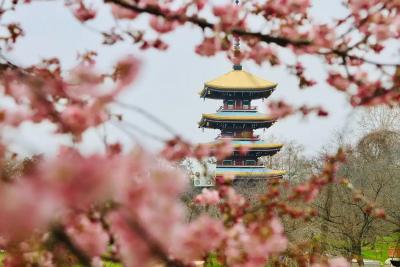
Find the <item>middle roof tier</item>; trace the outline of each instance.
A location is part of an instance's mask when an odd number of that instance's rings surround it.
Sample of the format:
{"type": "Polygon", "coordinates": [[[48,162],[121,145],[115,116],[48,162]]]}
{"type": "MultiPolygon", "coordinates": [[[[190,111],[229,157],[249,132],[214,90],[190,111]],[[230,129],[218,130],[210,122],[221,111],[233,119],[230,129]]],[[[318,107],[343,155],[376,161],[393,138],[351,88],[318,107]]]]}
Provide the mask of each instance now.
{"type": "Polygon", "coordinates": [[[243,129],[241,130],[250,129],[267,128],[271,126],[276,120],[272,117],[266,115],[257,111],[220,111],[216,113],[203,114],[200,122],[199,123],[199,127],[211,128],[218,129],[243,129]]]}

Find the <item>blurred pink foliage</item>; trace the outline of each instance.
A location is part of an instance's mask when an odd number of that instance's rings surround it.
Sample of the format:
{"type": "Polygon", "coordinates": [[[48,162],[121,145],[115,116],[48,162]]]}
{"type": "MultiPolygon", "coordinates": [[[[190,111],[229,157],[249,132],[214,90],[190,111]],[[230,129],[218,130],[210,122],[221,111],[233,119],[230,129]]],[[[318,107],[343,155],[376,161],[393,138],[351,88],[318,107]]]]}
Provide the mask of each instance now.
{"type": "MultiPolygon", "coordinates": [[[[21,175],[13,179],[0,181],[0,246],[8,252],[3,262],[6,267],[27,266],[57,266],[79,262],[84,265],[100,266],[101,258],[120,261],[127,266],[147,266],[161,262],[169,266],[189,266],[193,260],[205,259],[214,252],[220,261],[229,266],[263,266],[288,250],[288,242],[278,214],[287,214],[294,218],[313,215],[290,206],[291,201],[312,202],[324,185],[335,182],[338,165],[345,160],[341,151],[326,160],[322,173],[312,177],[304,183],[288,189],[289,197],[288,201],[279,201],[279,193],[273,180],[260,200],[262,213],[255,214],[247,200],[231,187],[232,177],[219,177],[213,190],[206,189],[193,200],[198,204],[216,206],[221,214],[219,219],[204,214],[188,223],[185,216],[185,208],[180,199],[186,188],[188,179],[176,166],[176,162],[186,157],[204,158],[210,155],[222,160],[234,151],[229,139],[213,145],[194,145],[177,136],[167,141],[158,156],[138,147],[124,153],[121,144],[108,144],[105,154],[84,155],[74,148],[62,147],[57,156],[41,159],[21,175]]],[[[149,26],[156,36],[122,27],[103,31],[104,44],[109,45],[129,39],[141,49],[168,49],[163,36],[189,23],[204,30],[204,38],[194,50],[201,56],[212,56],[223,51],[231,60],[249,60],[261,65],[266,63],[283,66],[299,79],[299,88],[314,86],[316,82],[306,75],[306,68],[301,62],[303,56],[317,56],[328,69],[326,82],[334,88],[347,94],[352,105],[398,104],[400,99],[400,63],[375,62],[367,57],[371,54],[376,55],[386,51],[388,42],[400,37],[400,1],[346,0],[348,14],[329,25],[315,22],[309,13],[311,0],[297,0],[246,1],[240,8],[232,3],[219,6],[203,0],[181,2],[171,1],[138,0],[134,1],[110,0],[105,2],[114,18],[131,23],[145,14],[150,15],[149,26]],[[262,18],[269,26],[261,32],[253,32],[247,21],[254,17],[262,18]],[[232,43],[238,36],[242,39],[241,51],[231,52],[232,43]],[[295,59],[296,64],[286,62],[280,53],[281,49],[289,52],[295,59]],[[364,66],[372,67],[377,75],[369,76],[364,66]],[[211,21],[203,12],[210,9],[211,21]]],[[[27,121],[35,123],[46,121],[56,126],[56,134],[69,134],[75,142],[79,142],[86,131],[112,120],[124,121],[119,115],[112,114],[109,107],[124,90],[131,86],[139,75],[140,62],[135,56],[127,56],[116,62],[113,72],[105,73],[96,70],[95,62],[96,52],[89,52],[80,56],[80,63],[66,73],[56,57],[28,67],[16,66],[10,62],[2,63],[0,71],[1,93],[15,102],[15,108],[0,108],[0,127],[17,127],[27,121]]],[[[320,116],[328,116],[323,107],[294,107],[283,100],[269,104],[272,115],[277,118],[299,112],[305,115],[313,112],[320,116]]],[[[84,23],[96,19],[98,7],[83,0],[72,0],[65,3],[78,21],[84,23]]],[[[25,33],[18,23],[1,24],[3,28],[0,43],[9,50],[25,33]]],[[[326,259],[322,257],[311,266],[345,267],[349,263],[342,258],[326,259]]],[[[4,162],[10,147],[2,141],[0,148],[0,167],[4,162]]],[[[12,7],[2,9],[1,17],[20,5],[29,5],[29,1],[17,1],[11,3],[12,7]]],[[[299,255],[299,264],[306,264],[299,255]]],[[[246,153],[248,149],[242,148],[240,153],[246,153]]],[[[376,214],[383,217],[382,212],[377,210],[376,214]]]]}

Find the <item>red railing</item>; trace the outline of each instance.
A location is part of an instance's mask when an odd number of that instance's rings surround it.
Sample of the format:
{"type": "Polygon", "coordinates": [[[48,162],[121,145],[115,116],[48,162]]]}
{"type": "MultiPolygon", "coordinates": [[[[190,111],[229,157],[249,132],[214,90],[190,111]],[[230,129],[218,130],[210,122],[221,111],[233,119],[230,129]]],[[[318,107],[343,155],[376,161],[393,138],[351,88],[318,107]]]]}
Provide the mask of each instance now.
{"type": "Polygon", "coordinates": [[[245,137],[237,135],[234,136],[228,135],[219,134],[215,139],[224,138],[229,138],[233,140],[243,140],[256,141],[260,139],[260,137],[259,135],[247,136],[245,137]]]}
{"type": "Polygon", "coordinates": [[[232,108],[229,108],[228,105],[224,105],[226,106],[220,106],[220,107],[217,111],[217,112],[222,111],[234,111],[236,110],[241,111],[252,110],[250,111],[257,110],[257,107],[255,106],[248,106],[248,108],[243,108],[243,106],[232,106],[232,108]]]}

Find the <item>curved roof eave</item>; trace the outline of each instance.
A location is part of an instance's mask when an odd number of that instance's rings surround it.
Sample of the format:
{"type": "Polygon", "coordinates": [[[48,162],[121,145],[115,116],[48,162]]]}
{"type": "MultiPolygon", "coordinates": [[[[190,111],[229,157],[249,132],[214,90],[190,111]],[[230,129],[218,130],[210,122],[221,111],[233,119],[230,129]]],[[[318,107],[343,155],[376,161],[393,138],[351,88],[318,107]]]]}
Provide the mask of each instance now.
{"type": "Polygon", "coordinates": [[[262,79],[250,73],[243,70],[233,70],[217,78],[212,80],[205,83],[205,86],[210,88],[234,90],[258,90],[256,89],[264,90],[272,88],[277,86],[277,83],[262,79]]]}
{"type": "Polygon", "coordinates": [[[227,116],[212,114],[202,114],[202,118],[203,120],[207,119],[212,120],[231,121],[237,121],[235,122],[246,121],[275,121],[275,119],[273,117],[265,116],[227,116]]]}
{"type": "Polygon", "coordinates": [[[256,177],[260,177],[277,176],[281,176],[286,174],[286,171],[276,170],[268,171],[267,169],[267,171],[263,173],[261,172],[255,172],[237,171],[238,172],[232,171],[217,171],[216,173],[217,177],[219,175],[230,175],[237,176],[256,177]]]}

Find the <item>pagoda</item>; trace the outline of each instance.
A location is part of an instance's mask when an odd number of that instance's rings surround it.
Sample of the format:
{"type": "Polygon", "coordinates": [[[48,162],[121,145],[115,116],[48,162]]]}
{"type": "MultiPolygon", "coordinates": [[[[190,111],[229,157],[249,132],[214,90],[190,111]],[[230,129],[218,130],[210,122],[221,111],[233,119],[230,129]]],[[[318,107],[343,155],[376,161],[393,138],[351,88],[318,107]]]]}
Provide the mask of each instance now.
{"type": "Polygon", "coordinates": [[[281,178],[285,172],[266,168],[259,158],[265,156],[273,156],[282,148],[282,144],[272,144],[264,142],[259,135],[255,135],[255,130],[268,128],[275,123],[275,119],[259,112],[256,106],[252,106],[252,101],[258,99],[265,99],[269,97],[276,87],[276,83],[262,79],[243,70],[241,64],[234,64],[233,70],[215,79],[205,83],[200,95],[203,98],[222,100],[223,104],[215,113],[207,114],[203,114],[198,126],[201,128],[210,128],[220,130],[220,134],[213,143],[221,142],[225,138],[229,138],[233,144],[234,152],[231,156],[217,162],[215,176],[229,176],[234,177],[234,183],[241,180],[263,180],[273,178],[281,178]]]}

